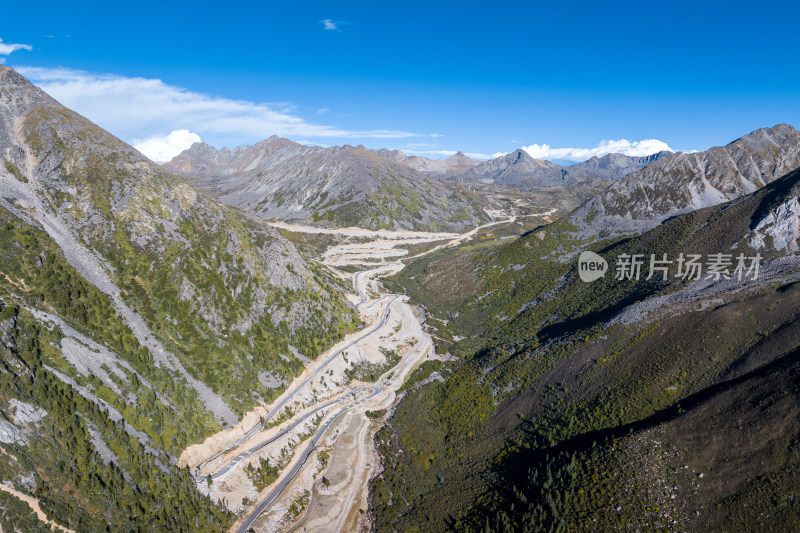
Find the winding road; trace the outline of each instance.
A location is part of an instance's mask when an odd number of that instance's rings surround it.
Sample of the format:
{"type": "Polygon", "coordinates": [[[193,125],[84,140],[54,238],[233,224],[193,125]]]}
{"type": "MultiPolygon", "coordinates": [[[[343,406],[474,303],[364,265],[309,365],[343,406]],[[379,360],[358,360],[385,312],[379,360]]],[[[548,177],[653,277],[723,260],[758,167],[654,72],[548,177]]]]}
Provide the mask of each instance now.
{"type": "Polygon", "coordinates": [[[368,396],[363,398],[357,402],[342,409],[324,423],[315,433],[313,437],[301,455],[299,459],[278,484],[237,529],[237,533],[246,533],[253,524],[263,512],[267,509],[286,487],[292,481],[332,424],[340,417],[353,408],[362,403],[376,396],[383,391],[378,385],[368,385],[355,390],[367,389],[371,389],[372,393],[368,396]]]}
{"type": "MultiPolygon", "coordinates": [[[[200,471],[213,461],[232,450],[241,446],[262,429],[265,423],[281,411],[293,398],[319,375],[330,363],[347,350],[384,327],[390,316],[392,305],[403,296],[390,293],[366,307],[372,307],[381,301],[386,301],[380,319],[364,330],[356,337],[334,351],[307,377],[292,387],[270,410],[265,416],[238,440],[197,467],[194,476],[197,481],[210,478],[215,481],[224,477],[253,454],[288,434],[316,414],[342,402],[349,398],[355,398],[359,392],[366,390],[372,391],[369,395],[341,409],[327,420],[315,431],[314,435],[293,467],[282,475],[282,478],[270,493],[247,518],[236,532],[245,533],[265,510],[269,507],[295,477],[332,424],[351,409],[383,392],[379,385],[366,385],[358,387],[329,402],[317,407],[267,440],[251,447],[233,458],[221,468],[209,476],[204,477],[199,475],[200,471]]],[[[372,269],[356,272],[353,280],[354,288],[359,296],[358,307],[363,307],[367,300],[366,283],[362,284],[362,275],[394,268],[401,265],[393,263],[372,269]]]]}
{"type": "MultiPolygon", "coordinates": [[[[357,306],[362,306],[366,301],[367,297],[366,293],[359,284],[359,280],[361,276],[369,273],[381,271],[404,266],[402,263],[394,262],[386,265],[382,265],[376,268],[360,271],[355,274],[353,284],[355,289],[359,296],[359,301],[357,302],[357,306]]],[[[390,296],[398,296],[396,295],[388,295],[383,298],[390,296]]]]}
{"type": "MultiPolygon", "coordinates": [[[[325,419],[321,426],[317,429],[301,454],[296,457],[291,467],[283,472],[279,480],[263,500],[259,502],[239,526],[235,529],[236,533],[246,533],[258,519],[276,500],[295,479],[314,450],[334,423],[341,417],[357,406],[385,392],[381,386],[375,384],[360,386],[310,411],[269,439],[253,446],[236,456],[211,476],[212,481],[222,478],[255,453],[296,429],[311,417],[350,398],[355,398],[360,391],[369,390],[371,394],[345,406],[325,419]]],[[[213,460],[243,444],[262,429],[265,423],[283,409],[333,361],[345,351],[384,327],[388,320],[394,304],[404,297],[397,294],[387,294],[370,302],[367,292],[369,280],[368,275],[405,267],[402,262],[383,263],[376,267],[356,272],[353,277],[353,286],[358,296],[357,307],[363,311],[385,302],[379,320],[363,330],[354,338],[330,353],[308,376],[297,383],[286,392],[282,396],[264,417],[239,440],[198,467],[198,471],[205,467],[213,460]]],[[[412,259],[469,239],[481,229],[489,226],[514,221],[516,217],[512,216],[508,219],[491,222],[464,234],[444,235],[440,239],[448,241],[406,259],[412,259]]],[[[421,348],[417,357],[406,362],[408,370],[412,367],[417,358],[426,352],[421,348]]],[[[407,311],[401,307],[398,312],[402,316],[406,316],[407,311]]]]}
{"type": "Polygon", "coordinates": [[[284,436],[296,428],[317,413],[340,403],[346,399],[351,397],[355,397],[358,392],[367,389],[372,389],[374,386],[362,386],[346,393],[336,399],[317,407],[289,426],[285,428],[279,433],[265,441],[255,445],[239,455],[233,458],[228,464],[218,471],[210,476],[213,481],[219,480],[244,460],[254,453],[260,450],[284,436]]]}
{"type": "MultiPolygon", "coordinates": [[[[382,388],[377,385],[366,385],[357,388],[344,395],[313,410],[269,440],[254,446],[231,460],[228,464],[211,476],[213,481],[224,476],[251,455],[290,432],[316,413],[341,402],[346,398],[355,396],[358,392],[368,389],[372,391],[370,395],[354,403],[343,408],[320,426],[294,466],[284,474],[278,484],[237,529],[237,533],[245,533],[259,517],[274,501],[295,477],[309,456],[330,427],[336,420],[353,408],[383,392],[382,388]]],[[[382,328],[388,320],[393,303],[403,296],[392,294],[383,296],[379,301],[388,300],[384,308],[381,319],[366,329],[356,338],[331,353],[310,376],[299,383],[274,406],[265,417],[233,445],[219,453],[199,467],[198,470],[222,454],[241,445],[258,432],[266,421],[276,414],[301,390],[324,370],[327,365],[346,350],[382,328]]],[[[403,264],[392,263],[375,268],[357,272],[354,276],[353,285],[360,298],[356,306],[362,307],[367,301],[366,287],[361,284],[362,275],[394,268],[403,264]]],[[[378,302],[373,302],[370,307],[378,302]]]]}
{"type": "MultiPolygon", "coordinates": [[[[240,439],[216,454],[200,465],[195,470],[194,476],[197,481],[207,478],[199,475],[199,472],[214,460],[243,444],[263,428],[264,423],[268,421],[287,405],[292,398],[309,383],[315,379],[329,364],[345,351],[372,334],[384,326],[389,317],[392,304],[399,299],[401,295],[389,295],[389,300],[385,307],[380,321],[363,331],[359,336],[340,348],[333,351],[318,367],[312,374],[298,384],[287,394],[256,424],[240,439]]],[[[365,296],[361,288],[357,287],[358,291],[363,303],[365,296]]],[[[363,271],[355,275],[367,272],[363,271]]],[[[214,474],[211,479],[215,479],[214,474]]]]}

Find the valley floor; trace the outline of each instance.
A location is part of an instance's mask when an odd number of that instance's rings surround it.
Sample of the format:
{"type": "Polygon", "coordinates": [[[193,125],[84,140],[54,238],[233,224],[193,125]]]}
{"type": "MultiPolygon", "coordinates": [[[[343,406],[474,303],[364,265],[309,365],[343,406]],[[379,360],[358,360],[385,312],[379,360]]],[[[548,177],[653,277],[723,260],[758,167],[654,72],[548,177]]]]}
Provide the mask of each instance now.
{"type": "Polygon", "coordinates": [[[461,234],[363,230],[358,228],[330,229],[275,223],[275,227],[295,233],[314,233],[338,236],[338,243],[325,249],[321,261],[352,281],[355,294],[350,297],[368,326],[353,334],[311,363],[275,402],[245,415],[239,424],[183,451],[179,464],[191,468],[202,490],[241,515],[231,532],[316,531],[353,531],[366,527],[368,481],[377,474],[379,459],[374,446],[374,435],[392,411],[408,375],[423,362],[436,357],[430,335],[423,328],[424,315],[407,297],[385,293],[377,279],[397,272],[405,266],[397,260],[464,243],[486,227],[515,222],[513,215],[461,234]],[[351,274],[352,268],[363,268],[351,274]]]}

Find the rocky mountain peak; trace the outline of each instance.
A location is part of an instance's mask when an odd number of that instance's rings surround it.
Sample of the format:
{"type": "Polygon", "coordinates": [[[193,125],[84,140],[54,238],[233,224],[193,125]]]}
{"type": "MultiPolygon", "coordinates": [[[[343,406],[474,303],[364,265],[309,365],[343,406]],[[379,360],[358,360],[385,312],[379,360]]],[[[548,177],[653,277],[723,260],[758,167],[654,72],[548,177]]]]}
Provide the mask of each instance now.
{"type": "MultiPolygon", "coordinates": [[[[289,140],[274,137],[250,147],[236,148],[227,160],[218,160],[212,165],[193,160],[194,154],[185,152],[163,166],[168,169],[196,178],[196,183],[232,206],[251,209],[268,218],[315,223],[350,225],[365,224],[372,228],[415,229],[427,227],[456,228],[484,220],[487,216],[480,206],[481,202],[461,187],[436,181],[411,166],[417,161],[397,151],[368,149],[361,145],[348,145],[332,147],[304,146],[289,140]],[[455,220],[450,211],[456,207],[470,214],[463,221],[455,220]]],[[[446,169],[443,159],[437,163],[446,169]]]]}
{"type": "Polygon", "coordinates": [[[783,146],[789,143],[795,142],[799,131],[789,124],[781,123],[772,127],[762,128],[756,130],[730,143],[725,146],[747,145],[756,148],[763,148],[771,145],[778,147],[783,146]]]}
{"type": "Polygon", "coordinates": [[[8,151],[18,143],[12,137],[17,121],[39,106],[53,107],[60,107],[59,103],[40,89],[31,83],[27,79],[11,68],[0,65],[0,116],[0,155],[9,155],[8,151]]]}
{"type": "Polygon", "coordinates": [[[600,195],[580,206],[569,218],[587,235],[616,235],[642,232],[654,227],[668,218],[701,208],[717,205],[751,193],[800,166],[800,132],[785,123],[769,128],[759,129],[724,146],[713,147],[704,152],[668,154],[661,155],[652,163],[614,183],[600,195]]]}

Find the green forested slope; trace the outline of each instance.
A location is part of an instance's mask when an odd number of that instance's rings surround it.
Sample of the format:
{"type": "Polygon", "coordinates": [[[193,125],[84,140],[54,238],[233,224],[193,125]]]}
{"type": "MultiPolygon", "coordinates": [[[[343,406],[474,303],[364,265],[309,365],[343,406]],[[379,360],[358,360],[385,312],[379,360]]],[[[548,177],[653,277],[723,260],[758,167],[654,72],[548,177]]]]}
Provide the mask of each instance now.
{"type": "MultiPolygon", "coordinates": [[[[305,368],[303,355],[313,359],[360,323],[343,293],[350,288],[321,266],[305,258],[266,223],[204,196],[89,121],[62,106],[11,69],[0,67],[0,280],[0,481],[36,498],[50,518],[77,531],[224,531],[234,518],[229,511],[201,495],[189,474],[177,468],[177,458],[188,445],[202,441],[260,402],[268,401],[305,368]]],[[[4,495],[0,503],[0,525],[4,528],[20,503],[4,495]]],[[[25,511],[14,527],[36,530],[25,511]]]]}
{"type": "Polygon", "coordinates": [[[386,469],[373,483],[373,506],[378,530],[429,531],[453,530],[564,531],[607,530],[614,528],[749,531],[756,529],[794,530],[800,525],[796,483],[799,398],[797,353],[800,348],[800,294],[797,257],[792,247],[780,247],[775,213],[784,213],[797,202],[800,173],[794,172],[742,200],[678,217],[639,237],[591,245],[612,264],[606,278],[589,284],[578,281],[574,251],[582,245],[560,237],[569,231],[558,222],[508,244],[487,248],[472,257],[464,274],[442,257],[459,258],[455,250],[411,264],[396,281],[435,312],[432,324],[443,339],[438,348],[458,357],[441,371],[446,379],[409,392],[378,437],[386,469]],[[674,278],[667,282],[614,280],[613,258],[622,253],[662,254],[731,252],[754,256],[754,236],[762,236],[763,273],[758,283],[702,288],[674,278]],[[470,295],[457,302],[429,288],[445,285],[445,279],[471,287],[470,295]]]}

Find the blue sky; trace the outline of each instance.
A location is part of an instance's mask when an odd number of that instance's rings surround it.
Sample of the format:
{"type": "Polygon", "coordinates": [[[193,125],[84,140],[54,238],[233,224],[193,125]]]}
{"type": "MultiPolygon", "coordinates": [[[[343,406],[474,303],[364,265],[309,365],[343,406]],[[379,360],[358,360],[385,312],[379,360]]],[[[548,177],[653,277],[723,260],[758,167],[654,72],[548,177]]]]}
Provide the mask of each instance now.
{"type": "Polygon", "coordinates": [[[129,142],[154,141],[170,149],[199,137],[215,146],[249,144],[275,134],[305,142],[329,145],[346,143],[430,153],[454,151],[490,155],[528,146],[538,157],[576,159],[612,148],[637,153],[665,145],[677,150],[700,150],[730,141],[757,128],[784,122],[800,126],[800,75],[796,29],[800,8],[791,2],[501,2],[497,3],[457,2],[246,2],[206,4],[163,2],[8,3],[0,23],[0,59],[23,72],[62,101],[129,142]],[[32,48],[11,51],[15,43],[32,48]],[[175,129],[188,132],[164,137],[175,129]],[[625,139],[626,143],[600,144],[625,139]]]}

